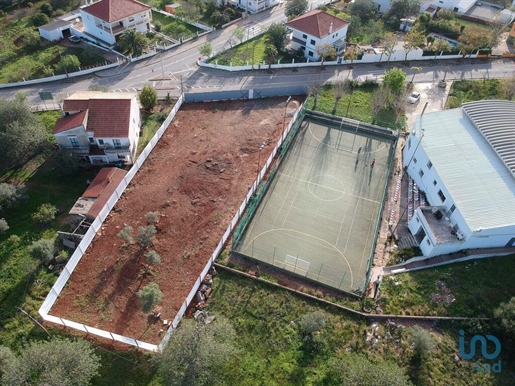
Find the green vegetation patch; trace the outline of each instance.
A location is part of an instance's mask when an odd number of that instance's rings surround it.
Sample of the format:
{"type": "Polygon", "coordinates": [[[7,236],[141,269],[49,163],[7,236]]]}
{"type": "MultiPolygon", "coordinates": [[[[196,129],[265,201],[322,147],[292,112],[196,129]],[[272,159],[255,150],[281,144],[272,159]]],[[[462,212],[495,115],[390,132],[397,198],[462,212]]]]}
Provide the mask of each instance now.
{"type": "Polygon", "coordinates": [[[161,33],[167,35],[176,40],[185,39],[196,36],[197,32],[202,32],[200,29],[194,26],[177,19],[170,16],[164,15],[158,12],[152,11],[152,18],[154,24],[158,23],[161,24],[161,33]]]}
{"type": "Polygon", "coordinates": [[[397,275],[384,277],[381,287],[381,293],[379,302],[385,314],[418,315],[431,315],[463,317],[493,317],[493,311],[501,303],[508,300],[515,295],[515,289],[512,284],[515,279],[515,272],[512,268],[514,262],[515,254],[504,257],[496,257],[474,260],[397,275]]]}
{"type": "Polygon", "coordinates": [[[509,99],[506,86],[509,80],[491,79],[485,79],[483,80],[462,80],[454,81],[452,84],[449,95],[447,100],[446,107],[448,109],[460,107],[462,103],[490,99],[509,99]]]}

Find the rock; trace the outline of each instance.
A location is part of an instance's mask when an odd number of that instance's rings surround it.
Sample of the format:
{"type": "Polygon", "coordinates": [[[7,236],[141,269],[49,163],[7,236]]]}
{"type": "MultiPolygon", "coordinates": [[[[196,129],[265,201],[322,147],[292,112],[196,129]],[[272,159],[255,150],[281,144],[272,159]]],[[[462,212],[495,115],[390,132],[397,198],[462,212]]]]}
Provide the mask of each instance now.
{"type": "Polygon", "coordinates": [[[211,315],[206,317],[204,322],[206,323],[204,324],[209,324],[213,322],[216,318],[216,317],[211,315]]]}
{"type": "Polygon", "coordinates": [[[456,353],[453,358],[454,362],[456,362],[456,363],[460,361],[460,359],[458,355],[456,353]]]}
{"type": "Polygon", "coordinates": [[[200,292],[205,293],[208,288],[208,286],[204,284],[202,284],[199,289],[200,292]]]}
{"type": "Polygon", "coordinates": [[[206,304],[205,305],[205,301],[201,301],[203,302],[199,302],[196,306],[197,309],[200,310],[204,309],[206,304]]]}
{"type": "Polygon", "coordinates": [[[205,297],[201,291],[198,291],[197,294],[197,302],[200,303],[205,301],[205,297]]]}
{"type": "Polygon", "coordinates": [[[205,297],[207,298],[211,296],[210,295],[212,294],[212,288],[208,288],[205,293],[205,297]]]}

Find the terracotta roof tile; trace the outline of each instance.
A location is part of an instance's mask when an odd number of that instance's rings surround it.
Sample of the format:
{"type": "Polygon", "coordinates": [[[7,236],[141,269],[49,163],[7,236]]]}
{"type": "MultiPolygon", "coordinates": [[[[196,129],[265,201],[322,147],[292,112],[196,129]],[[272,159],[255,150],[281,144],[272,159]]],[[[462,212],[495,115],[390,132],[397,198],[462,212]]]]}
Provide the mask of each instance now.
{"type": "Polygon", "coordinates": [[[104,206],[125,176],[128,173],[122,169],[111,167],[106,168],[102,168],[95,178],[93,180],[82,196],[85,198],[94,198],[95,200],[88,212],[87,217],[96,218],[104,206]]]}
{"type": "Polygon", "coordinates": [[[89,100],[83,100],[65,99],[63,105],[63,110],[66,112],[74,112],[82,110],[86,110],[88,108],[89,100]]]}
{"type": "Polygon", "coordinates": [[[332,22],[332,31],[334,32],[349,24],[349,23],[339,18],[320,10],[313,10],[294,19],[285,24],[290,28],[295,29],[318,38],[323,38],[329,34],[329,30],[332,22]]]}
{"type": "Polygon", "coordinates": [[[131,99],[91,99],[89,102],[89,111],[86,131],[94,133],[94,138],[127,138],[129,135],[131,108],[131,99]]]}
{"type": "Polygon", "coordinates": [[[52,133],[53,134],[59,133],[70,129],[78,127],[84,124],[87,117],[87,109],[76,114],[71,115],[67,115],[58,119],[55,124],[52,133]]]}
{"type": "Polygon", "coordinates": [[[84,11],[100,19],[110,23],[133,15],[151,9],[151,7],[136,0],[102,0],[89,6],[83,8],[84,11]]]}

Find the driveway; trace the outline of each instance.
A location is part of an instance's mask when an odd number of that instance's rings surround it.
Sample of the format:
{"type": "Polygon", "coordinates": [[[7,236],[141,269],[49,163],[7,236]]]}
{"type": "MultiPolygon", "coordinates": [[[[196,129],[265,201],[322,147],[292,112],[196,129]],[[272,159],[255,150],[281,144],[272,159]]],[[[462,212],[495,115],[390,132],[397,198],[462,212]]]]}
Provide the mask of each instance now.
{"type": "Polygon", "coordinates": [[[414,86],[413,91],[417,91],[421,93],[420,100],[415,104],[410,104],[407,102],[406,114],[407,118],[406,130],[410,130],[418,116],[419,118],[427,102],[427,106],[424,113],[425,113],[443,110],[445,105],[452,82],[448,81],[445,89],[438,87],[438,83],[415,83],[414,86]]]}

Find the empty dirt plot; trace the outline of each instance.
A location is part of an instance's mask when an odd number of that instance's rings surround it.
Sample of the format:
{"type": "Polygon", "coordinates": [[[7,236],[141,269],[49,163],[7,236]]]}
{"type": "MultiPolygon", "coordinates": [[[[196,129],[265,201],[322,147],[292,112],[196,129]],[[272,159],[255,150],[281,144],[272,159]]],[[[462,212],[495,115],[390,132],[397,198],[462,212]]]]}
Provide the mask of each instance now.
{"type": "Polygon", "coordinates": [[[257,163],[268,157],[282,132],[285,109],[285,97],[260,100],[188,104],[184,105],[110,214],[84,256],[52,309],[51,314],[151,343],[158,343],[163,335],[162,319],[173,319],[245,197],[256,176],[257,163]],[[127,247],[117,234],[126,226],[132,226],[136,235],[140,226],[148,225],[144,215],[157,210],[160,215],[155,239],[149,248],[142,250],[136,242],[127,247]],[[157,282],[164,296],[155,309],[161,313],[161,322],[150,323],[140,307],[137,291],[152,282],[157,282]],[[144,254],[150,250],[158,251],[162,261],[152,267],[152,273],[145,273],[146,262],[144,254]],[[264,141],[266,145],[260,154],[260,147],[264,141]]]}

